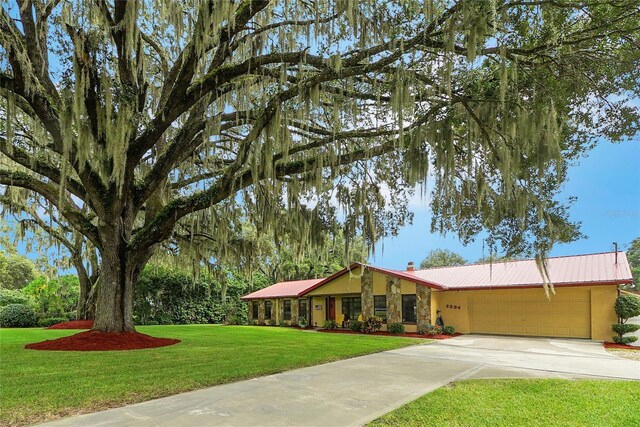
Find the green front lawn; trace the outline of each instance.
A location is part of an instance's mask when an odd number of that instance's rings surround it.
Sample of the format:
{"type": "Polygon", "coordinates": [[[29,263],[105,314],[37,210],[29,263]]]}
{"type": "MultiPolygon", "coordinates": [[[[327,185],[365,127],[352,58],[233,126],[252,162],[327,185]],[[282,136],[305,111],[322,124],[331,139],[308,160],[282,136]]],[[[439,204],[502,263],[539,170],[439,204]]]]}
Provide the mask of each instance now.
{"type": "Polygon", "coordinates": [[[25,350],[24,344],[70,335],[79,331],[32,329],[0,329],[0,424],[24,424],[138,402],[185,391],[365,354],[388,350],[424,342],[420,340],[372,336],[311,333],[291,328],[265,327],[244,327],[205,325],[185,325],[181,326],[155,326],[139,327],[137,331],[154,336],[182,339],[178,345],[155,349],[107,352],[65,352],[25,350]]]}
{"type": "Polygon", "coordinates": [[[640,426],[640,382],[632,381],[533,379],[500,379],[496,380],[466,380],[438,389],[372,422],[370,426],[559,426],[640,426]]]}

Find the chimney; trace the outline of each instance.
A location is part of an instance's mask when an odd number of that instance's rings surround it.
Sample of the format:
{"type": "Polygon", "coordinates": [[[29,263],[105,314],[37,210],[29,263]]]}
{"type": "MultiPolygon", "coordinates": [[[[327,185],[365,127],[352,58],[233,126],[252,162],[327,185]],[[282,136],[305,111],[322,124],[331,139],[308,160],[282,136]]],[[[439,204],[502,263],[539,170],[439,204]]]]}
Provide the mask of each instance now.
{"type": "Polygon", "coordinates": [[[615,248],[615,263],[613,264],[617,265],[618,263],[618,244],[617,242],[613,242],[613,244],[615,248]]]}
{"type": "Polygon", "coordinates": [[[413,261],[409,261],[407,267],[406,271],[415,271],[414,263],[413,261]]]}

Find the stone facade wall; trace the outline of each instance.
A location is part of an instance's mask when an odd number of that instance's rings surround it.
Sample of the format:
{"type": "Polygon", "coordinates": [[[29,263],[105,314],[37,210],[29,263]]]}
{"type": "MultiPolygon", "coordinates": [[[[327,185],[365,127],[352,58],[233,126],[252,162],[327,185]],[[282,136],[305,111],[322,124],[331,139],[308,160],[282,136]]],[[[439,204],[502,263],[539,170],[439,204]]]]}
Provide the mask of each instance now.
{"type": "Polygon", "coordinates": [[[265,316],[265,301],[263,300],[259,300],[258,305],[258,321],[261,323],[259,324],[264,324],[265,316]]]}
{"type": "Polygon", "coordinates": [[[416,285],[416,293],[417,315],[417,325],[420,326],[433,323],[431,321],[431,289],[425,286],[420,285],[416,285]]]}
{"type": "Polygon", "coordinates": [[[362,315],[363,321],[374,315],[374,308],[373,285],[373,272],[369,268],[365,268],[362,274],[361,279],[361,301],[362,315]]]}
{"type": "Polygon", "coordinates": [[[298,325],[299,315],[299,304],[298,299],[291,299],[291,325],[298,325]]]}
{"type": "Polygon", "coordinates": [[[387,325],[403,321],[402,320],[402,303],[400,281],[397,277],[386,276],[387,315],[387,325]]]}
{"type": "Polygon", "coordinates": [[[276,324],[279,324],[283,322],[284,316],[284,306],[283,299],[277,299],[277,315],[276,324]]]}

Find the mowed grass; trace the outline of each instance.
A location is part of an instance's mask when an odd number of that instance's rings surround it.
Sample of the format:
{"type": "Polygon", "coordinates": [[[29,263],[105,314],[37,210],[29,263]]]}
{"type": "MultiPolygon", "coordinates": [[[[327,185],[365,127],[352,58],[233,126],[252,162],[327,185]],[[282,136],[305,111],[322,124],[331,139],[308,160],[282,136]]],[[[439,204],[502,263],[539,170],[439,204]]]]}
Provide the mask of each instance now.
{"type": "Polygon", "coordinates": [[[425,340],[372,336],[313,333],[290,328],[206,325],[140,326],[137,331],[154,336],[181,339],[182,343],[164,348],[124,351],[100,352],[70,352],[25,350],[24,344],[70,335],[80,331],[32,329],[0,329],[0,424],[25,424],[132,403],[214,385],[401,347],[413,344],[422,344],[425,340]]]}
{"type": "Polygon", "coordinates": [[[640,426],[640,381],[572,380],[548,379],[510,379],[488,380],[484,379],[458,382],[434,391],[372,422],[370,426],[572,426],[640,426]]]}

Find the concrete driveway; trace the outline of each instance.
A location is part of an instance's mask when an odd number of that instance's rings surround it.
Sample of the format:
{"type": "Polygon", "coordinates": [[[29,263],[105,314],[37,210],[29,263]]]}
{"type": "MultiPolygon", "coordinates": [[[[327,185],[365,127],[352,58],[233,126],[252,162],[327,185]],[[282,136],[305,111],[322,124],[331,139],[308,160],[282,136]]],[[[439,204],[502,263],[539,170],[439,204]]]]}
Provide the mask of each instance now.
{"type": "Polygon", "coordinates": [[[640,379],[640,362],[620,358],[606,352],[600,343],[581,340],[573,340],[467,335],[426,345],[420,345],[287,372],[186,393],[128,406],[53,422],[51,426],[198,426],[334,426],[361,425],[449,382],[469,378],[522,377],[640,379]]]}
{"type": "MultiPolygon", "coordinates": [[[[631,345],[636,346],[640,346],[640,330],[639,330],[632,334],[639,338],[638,339],[637,341],[631,344],[631,345]]],[[[636,317],[628,320],[629,323],[638,324],[640,325],[640,317],[636,317]]]]}

